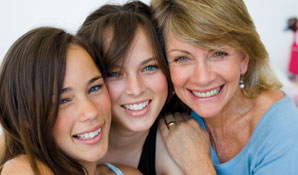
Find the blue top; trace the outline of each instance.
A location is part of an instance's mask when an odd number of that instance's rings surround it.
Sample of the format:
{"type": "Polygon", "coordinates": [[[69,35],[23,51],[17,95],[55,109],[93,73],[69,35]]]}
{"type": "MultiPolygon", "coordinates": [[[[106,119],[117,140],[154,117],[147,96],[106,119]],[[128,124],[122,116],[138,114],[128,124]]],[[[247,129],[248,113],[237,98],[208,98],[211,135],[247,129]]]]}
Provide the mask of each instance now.
{"type": "MultiPolygon", "coordinates": [[[[220,163],[212,147],[210,145],[210,156],[218,175],[294,175],[298,175],[298,109],[287,94],[286,96],[272,105],[259,120],[252,134],[244,148],[232,159],[224,163],[220,163]]],[[[192,111],[191,116],[196,119],[203,128],[206,129],[202,120],[196,113],[192,111]]]]}

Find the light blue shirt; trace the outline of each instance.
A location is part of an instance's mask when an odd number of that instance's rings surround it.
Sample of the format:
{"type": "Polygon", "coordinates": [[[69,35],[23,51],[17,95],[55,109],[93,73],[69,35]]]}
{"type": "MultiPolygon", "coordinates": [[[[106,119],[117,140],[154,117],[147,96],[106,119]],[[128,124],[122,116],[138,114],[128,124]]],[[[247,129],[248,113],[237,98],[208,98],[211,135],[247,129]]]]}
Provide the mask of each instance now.
{"type": "MultiPolygon", "coordinates": [[[[214,150],[210,145],[210,155],[218,175],[298,175],[298,109],[288,95],[286,96],[272,105],[259,120],[252,134],[244,148],[232,159],[224,163],[220,163],[214,150]]],[[[201,126],[205,129],[202,119],[194,111],[190,114],[198,121],[201,126]]]]}

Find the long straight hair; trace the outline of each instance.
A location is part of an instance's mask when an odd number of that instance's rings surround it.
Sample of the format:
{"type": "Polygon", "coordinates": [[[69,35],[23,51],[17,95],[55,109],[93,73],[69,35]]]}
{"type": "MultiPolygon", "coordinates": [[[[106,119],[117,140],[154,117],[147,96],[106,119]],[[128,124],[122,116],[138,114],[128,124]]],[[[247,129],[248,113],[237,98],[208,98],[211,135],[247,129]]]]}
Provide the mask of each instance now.
{"type": "Polygon", "coordinates": [[[65,73],[66,65],[66,56],[68,48],[72,44],[77,45],[85,49],[95,61],[101,71],[103,63],[99,63],[100,59],[94,59],[98,56],[85,40],[67,33],[60,29],[45,27],[30,30],[17,40],[10,48],[3,61],[0,71],[0,120],[5,137],[5,151],[0,160],[0,169],[1,171],[5,162],[20,155],[26,155],[35,174],[40,174],[37,164],[37,160],[45,164],[56,174],[67,174],[78,175],[87,174],[86,169],[74,159],[68,156],[61,151],[53,139],[53,129],[57,118],[59,106],[59,101],[65,73]]]}

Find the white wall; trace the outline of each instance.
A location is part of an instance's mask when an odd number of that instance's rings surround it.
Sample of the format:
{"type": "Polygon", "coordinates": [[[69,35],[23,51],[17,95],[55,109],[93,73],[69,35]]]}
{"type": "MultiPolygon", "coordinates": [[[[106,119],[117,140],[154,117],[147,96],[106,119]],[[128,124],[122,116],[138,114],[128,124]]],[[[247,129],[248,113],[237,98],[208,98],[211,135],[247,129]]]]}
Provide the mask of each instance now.
{"type": "Polygon", "coordinates": [[[298,17],[298,0],[244,0],[252,17],[263,42],[265,45],[269,53],[272,65],[280,69],[282,72],[287,73],[287,69],[288,65],[290,49],[293,39],[293,33],[289,31],[284,31],[288,18],[294,16],[298,17]]]}
{"type": "MultiPolygon", "coordinates": [[[[0,0],[0,62],[1,62],[5,54],[14,41],[27,31],[35,27],[47,25],[48,26],[61,27],[74,34],[78,28],[88,14],[103,4],[108,3],[122,3],[127,0],[28,0],[24,1],[20,0],[0,0]]],[[[280,68],[283,72],[287,71],[289,52],[290,45],[292,41],[292,32],[287,32],[283,31],[286,24],[287,19],[292,16],[298,16],[298,0],[244,0],[248,7],[249,12],[254,20],[261,38],[269,52],[273,64],[280,68]]],[[[150,0],[143,0],[144,2],[149,3],[150,0]]]]}
{"type": "MultiPolygon", "coordinates": [[[[30,29],[41,26],[51,26],[63,28],[74,34],[84,20],[86,16],[98,7],[108,2],[113,3],[122,3],[127,1],[125,0],[24,0],[0,0],[0,62],[1,62],[5,54],[14,41],[30,29]]],[[[279,68],[283,73],[287,73],[287,67],[290,47],[292,40],[292,33],[283,31],[285,27],[288,18],[294,16],[298,16],[298,0],[244,0],[248,7],[249,12],[254,20],[261,38],[269,52],[272,63],[274,66],[279,68]]],[[[144,2],[149,3],[150,0],[143,0],[144,2]]]]}
{"type": "MultiPolygon", "coordinates": [[[[7,51],[12,44],[16,40],[23,34],[33,28],[41,26],[49,26],[62,28],[68,31],[68,32],[75,33],[86,17],[89,14],[100,6],[106,3],[123,3],[127,0],[23,0],[1,0],[0,3],[0,62],[1,62],[7,51]]],[[[147,3],[150,1],[148,0],[141,0],[147,3]]]]}

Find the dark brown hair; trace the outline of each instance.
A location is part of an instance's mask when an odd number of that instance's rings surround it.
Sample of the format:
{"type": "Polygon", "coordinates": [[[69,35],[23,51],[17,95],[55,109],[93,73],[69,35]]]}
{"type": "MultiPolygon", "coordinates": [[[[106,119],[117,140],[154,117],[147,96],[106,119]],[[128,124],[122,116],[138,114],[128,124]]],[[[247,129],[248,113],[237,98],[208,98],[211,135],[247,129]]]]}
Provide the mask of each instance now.
{"type": "Polygon", "coordinates": [[[113,68],[117,63],[123,64],[125,58],[130,47],[134,40],[137,30],[139,27],[144,30],[151,43],[152,48],[159,65],[162,71],[167,78],[169,87],[168,102],[171,97],[173,89],[170,83],[170,77],[164,50],[162,43],[156,29],[157,22],[152,18],[152,14],[149,6],[140,1],[133,1],[122,5],[105,5],[96,10],[87,17],[77,34],[78,35],[87,39],[93,44],[104,60],[105,69],[107,72],[113,68]]]}
{"type": "MultiPolygon", "coordinates": [[[[11,47],[5,57],[0,70],[0,120],[5,137],[5,152],[0,160],[0,169],[1,171],[5,162],[19,155],[25,154],[28,158],[30,164],[35,174],[40,174],[36,160],[40,161],[46,165],[56,174],[78,174],[76,175],[86,174],[85,168],[72,158],[63,153],[56,144],[53,138],[53,128],[57,118],[59,101],[65,73],[66,59],[67,50],[71,44],[78,45],[87,51],[93,59],[98,56],[85,40],[67,33],[60,29],[45,27],[30,30],[17,40],[11,47]]],[[[100,70],[103,70],[99,59],[95,59],[100,70]]]]}

